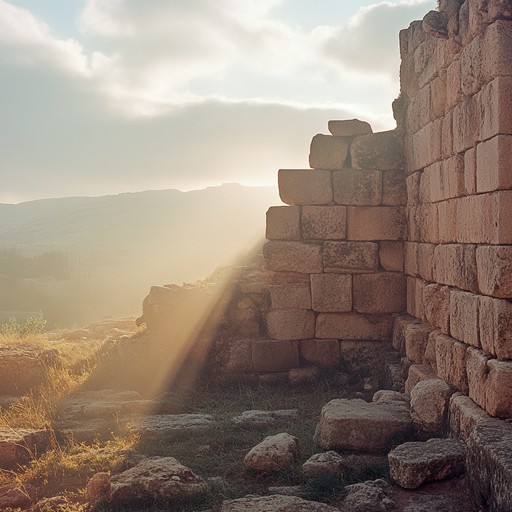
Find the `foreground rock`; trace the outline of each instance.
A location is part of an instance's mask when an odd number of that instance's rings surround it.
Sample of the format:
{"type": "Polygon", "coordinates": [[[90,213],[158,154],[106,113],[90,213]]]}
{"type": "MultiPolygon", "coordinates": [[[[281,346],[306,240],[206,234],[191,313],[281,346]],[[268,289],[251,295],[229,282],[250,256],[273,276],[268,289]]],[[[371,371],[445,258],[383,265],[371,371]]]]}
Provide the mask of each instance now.
{"type": "Polygon", "coordinates": [[[140,435],[144,440],[153,439],[157,440],[169,436],[186,433],[204,433],[212,430],[217,424],[212,415],[204,414],[178,414],[176,415],[155,415],[142,417],[132,421],[128,425],[129,430],[140,435]]]}
{"type": "Polygon", "coordinates": [[[434,434],[443,434],[445,427],[449,400],[454,391],[449,386],[443,379],[429,379],[418,382],[411,391],[411,416],[416,427],[421,430],[434,434]]]}
{"type": "Polygon", "coordinates": [[[44,349],[28,346],[14,345],[16,346],[0,346],[0,395],[14,395],[19,396],[35,388],[41,384],[46,376],[47,368],[58,363],[59,359],[57,351],[52,349],[44,349]]]}
{"type": "Polygon", "coordinates": [[[345,512],[356,512],[383,511],[392,510],[396,507],[394,501],[389,497],[387,491],[390,485],[383,480],[375,480],[351,485],[344,487],[347,494],[342,503],[342,509],[345,512]]]}
{"type": "Polygon", "coordinates": [[[462,474],[464,470],[464,445],[456,439],[431,439],[426,442],[411,442],[402,444],[390,452],[388,456],[391,478],[400,486],[407,489],[414,489],[425,483],[453,477],[462,474]]]}
{"type": "Polygon", "coordinates": [[[308,501],[298,497],[278,495],[272,496],[243,498],[234,500],[224,501],[222,505],[221,512],[339,512],[339,510],[328,505],[315,502],[308,501]]]}
{"type": "Polygon", "coordinates": [[[290,468],[300,456],[299,444],[297,438],[286,433],[281,433],[266,438],[248,452],[244,459],[245,466],[251,470],[264,472],[269,471],[282,470],[290,468]]]}
{"type": "Polygon", "coordinates": [[[370,403],[360,399],[353,400],[341,399],[335,399],[324,406],[315,433],[315,441],[323,448],[329,450],[352,450],[373,453],[384,453],[391,445],[397,436],[404,437],[412,431],[412,422],[407,403],[399,401],[370,403]]]}
{"type": "Polygon", "coordinates": [[[334,451],[327,451],[327,452],[315,454],[306,461],[303,465],[303,473],[306,478],[315,478],[330,475],[337,475],[343,466],[343,457],[334,451]]]}
{"type": "Polygon", "coordinates": [[[298,409],[291,409],[289,410],[277,410],[273,411],[259,410],[255,410],[245,411],[240,415],[233,418],[232,422],[235,426],[247,429],[260,429],[272,427],[285,422],[299,418],[298,417],[298,409]]]}
{"type": "Polygon", "coordinates": [[[49,433],[46,431],[42,431],[27,429],[16,429],[2,428],[0,431],[0,468],[7,469],[14,469],[20,465],[28,463],[31,459],[35,458],[47,449],[49,442],[49,433]]]}
{"type": "Polygon", "coordinates": [[[204,498],[208,491],[208,486],[205,481],[196,475],[188,468],[184,466],[172,457],[153,457],[144,460],[137,465],[111,478],[109,486],[106,476],[93,477],[94,483],[90,483],[88,494],[96,502],[101,499],[110,503],[114,507],[130,507],[142,503],[164,502],[170,505],[193,501],[204,498]],[[105,493],[102,497],[101,490],[105,493]]]}

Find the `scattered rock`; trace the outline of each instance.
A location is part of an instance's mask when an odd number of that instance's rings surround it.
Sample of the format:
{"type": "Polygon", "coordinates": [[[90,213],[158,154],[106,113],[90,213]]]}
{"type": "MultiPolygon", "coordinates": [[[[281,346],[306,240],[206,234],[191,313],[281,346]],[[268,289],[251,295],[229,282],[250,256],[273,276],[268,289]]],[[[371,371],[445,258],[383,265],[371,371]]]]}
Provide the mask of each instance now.
{"type": "Polygon", "coordinates": [[[7,469],[13,469],[20,465],[25,464],[42,453],[47,449],[49,442],[49,433],[46,431],[26,429],[20,429],[0,428],[0,468],[7,469]]]}
{"type": "Polygon", "coordinates": [[[259,429],[272,427],[278,424],[292,420],[298,419],[299,415],[297,409],[291,409],[289,410],[277,410],[273,411],[257,410],[244,411],[242,414],[233,418],[232,422],[235,426],[248,429],[259,429]]]}
{"type": "Polygon", "coordinates": [[[132,506],[137,503],[146,502],[163,501],[170,504],[197,500],[204,497],[208,491],[208,486],[205,481],[196,475],[188,468],[184,466],[172,457],[152,457],[144,460],[136,466],[121,473],[111,478],[111,482],[108,500],[114,507],[132,506]]]}
{"type": "Polygon", "coordinates": [[[247,497],[239,499],[224,501],[222,505],[221,512],[339,512],[339,510],[328,505],[305,500],[298,497],[277,495],[272,496],[258,497],[247,497]]]}
{"type": "Polygon", "coordinates": [[[344,487],[347,494],[342,503],[342,510],[349,512],[377,512],[391,510],[395,508],[395,503],[388,495],[387,491],[389,484],[383,480],[368,481],[351,485],[344,487]]]}
{"type": "Polygon", "coordinates": [[[335,475],[339,473],[343,465],[343,457],[336,452],[331,450],[326,452],[315,454],[306,461],[303,465],[303,474],[308,478],[314,478],[329,475],[335,475]]]}
{"type": "Polygon", "coordinates": [[[31,495],[35,494],[35,489],[28,485],[28,490],[25,485],[23,489],[17,488],[11,488],[8,486],[4,486],[0,487],[0,510],[17,509],[17,508],[26,509],[31,506],[32,502],[31,495]]]}
{"type": "Polygon", "coordinates": [[[395,401],[409,403],[409,398],[407,394],[392,390],[378,390],[373,396],[372,401],[376,403],[382,403],[397,402],[395,401]]]}
{"type": "Polygon", "coordinates": [[[441,480],[459,475],[464,472],[464,445],[456,439],[431,439],[425,442],[408,442],[397,447],[388,454],[391,478],[399,485],[407,489],[414,489],[427,482],[441,480]]]}
{"type": "Polygon", "coordinates": [[[109,474],[105,472],[99,472],[92,477],[87,484],[85,491],[86,497],[90,505],[93,506],[103,499],[107,498],[109,494],[110,490],[111,483],[109,474]]]}
{"type": "Polygon", "coordinates": [[[142,417],[128,423],[129,430],[140,435],[143,439],[158,439],[169,436],[186,433],[199,433],[211,431],[217,424],[212,415],[204,414],[179,414],[177,415],[155,415],[142,417]]]}
{"type": "Polygon", "coordinates": [[[412,429],[412,423],[407,403],[401,402],[379,403],[368,403],[360,399],[351,400],[343,399],[335,399],[324,406],[322,410],[320,420],[316,428],[315,441],[324,449],[335,449],[361,451],[371,453],[383,453],[389,448],[396,437],[408,435],[412,429]]]}
{"type": "Polygon", "coordinates": [[[282,433],[267,437],[260,443],[251,449],[244,458],[244,463],[246,467],[255,471],[266,471],[281,470],[290,468],[300,456],[299,444],[297,438],[286,433],[282,433]]]}
{"type": "Polygon", "coordinates": [[[418,382],[411,391],[411,417],[416,427],[426,432],[437,434],[441,434],[445,431],[447,414],[449,401],[453,391],[450,387],[444,380],[435,378],[418,382]]]}

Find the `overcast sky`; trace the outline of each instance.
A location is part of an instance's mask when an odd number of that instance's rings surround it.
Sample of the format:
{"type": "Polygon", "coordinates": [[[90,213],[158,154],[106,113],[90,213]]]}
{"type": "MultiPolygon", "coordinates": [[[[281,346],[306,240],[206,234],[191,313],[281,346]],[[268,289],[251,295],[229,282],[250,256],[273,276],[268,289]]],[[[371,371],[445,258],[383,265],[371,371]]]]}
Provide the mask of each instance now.
{"type": "Polygon", "coordinates": [[[195,0],[0,0],[0,202],[16,202],[38,198],[77,195],[98,195],[150,189],[177,188],[185,190],[234,181],[249,185],[276,184],[277,168],[306,168],[310,140],[315,133],[327,131],[327,120],[357,117],[371,122],[375,131],[394,127],[390,104],[398,94],[398,31],[436,6],[434,0],[195,0]]]}

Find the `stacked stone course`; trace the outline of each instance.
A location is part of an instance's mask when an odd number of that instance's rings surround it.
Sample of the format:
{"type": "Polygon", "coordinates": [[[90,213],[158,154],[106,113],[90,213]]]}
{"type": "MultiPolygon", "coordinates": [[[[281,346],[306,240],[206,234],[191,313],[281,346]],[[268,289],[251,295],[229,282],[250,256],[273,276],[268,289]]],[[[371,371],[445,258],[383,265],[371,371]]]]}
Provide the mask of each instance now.
{"type": "Polygon", "coordinates": [[[406,234],[404,160],[400,137],[394,132],[373,133],[369,124],[356,120],[329,122],[330,135],[319,134],[313,138],[310,150],[310,169],[280,170],[278,177],[280,197],[287,206],[271,207],[267,213],[267,242],[264,248],[265,263],[272,274],[271,288],[271,310],[267,318],[269,340],[263,342],[267,355],[261,359],[260,371],[287,371],[295,365],[311,364],[325,368],[338,368],[349,348],[363,351],[370,344],[376,348],[390,339],[394,314],[404,311],[406,304],[406,282],[403,270],[403,250],[406,234]],[[283,365],[276,365],[278,359],[283,365]]]}
{"type": "Polygon", "coordinates": [[[400,33],[402,102],[406,106],[398,127],[404,135],[406,163],[408,238],[405,245],[405,271],[407,275],[407,311],[412,318],[401,320],[394,342],[414,364],[430,364],[439,376],[456,389],[466,394],[491,415],[504,418],[512,418],[512,234],[512,8],[510,2],[499,0],[441,1],[439,11],[432,12],[400,33]]]}

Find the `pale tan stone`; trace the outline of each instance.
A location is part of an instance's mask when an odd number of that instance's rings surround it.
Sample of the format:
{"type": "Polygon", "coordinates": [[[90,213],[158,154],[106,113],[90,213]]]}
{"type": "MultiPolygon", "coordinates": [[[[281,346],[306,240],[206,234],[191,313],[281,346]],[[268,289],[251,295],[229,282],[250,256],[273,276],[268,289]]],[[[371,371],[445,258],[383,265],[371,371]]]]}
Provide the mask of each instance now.
{"type": "Polygon", "coordinates": [[[407,288],[407,313],[414,317],[416,313],[416,278],[409,276],[407,276],[406,284],[407,288]]]}
{"type": "Polygon", "coordinates": [[[290,205],[324,205],[333,202],[332,181],[332,172],[325,170],[297,170],[281,169],[278,173],[278,180],[280,197],[283,202],[290,205]]]}
{"type": "Polygon", "coordinates": [[[454,139],[453,126],[454,110],[446,114],[441,120],[441,135],[440,148],[441,158],[448,158],[456,154],[454,139]]]}
{"type": "Polygon", "coordinates": [[[449,287],[436,284],[429,284],[424,287],[423,294],[424,313],[427,322],[433,326],[439,328],[444,334],[449,334],[450,316],[450,289],[449,287]]]}
{"type": "Polygon", "coordinates": [[[481,293],[500,298],[512,298],[512,246],[482,246],[477,249],[477,257],[478,285],[481,293]]]}
{"type": "Polygon", "coordinates": [[[449,420],[450,432],[456,437],[465,442],[468,440],[476,425],[483,421],[490,419],[490,416],[469,397],[461,393],[456,393],[450,398],[449,409],[449,420]]]}
{"type": "Polygon", "coordinates": [[[273,310],[268,313],[267,318],[267,323],[268,333],[270,337],[276,340],[296,340],[313,338],[315,330],[315,316],[312,310],[273,310]]]}
{"type": "Polygon", "coordinates": [[[323,368],[338,368],[340,364],[340,350],[339,341],[336,339],[309,339],[309,340],[300,340],[300,351],[301,359],[306,363],[314,365],[323,368]]]}
{"type": "Polygon", "coordinates": [[[360,169],[398,170],[403,168],[404,162],[403,150],[399,135],[393,131],[388,131],[356,137],[351,146],[352,167],[360,169]]]}
{"type": "Polygon", "coordinates": [[[421,323],[410,323],[405,328],[404,336],[405,344],[405,354],[408,359],[414,363],[419,364],[426,364],[425,355],[429,337],[433,329],[432,327],[421,323]]]}
{"type": "Polygon", "coordinates": [[[412,276],[419,276],[418,259],[418,242],[405,242],[405,271],[407,275],[412,276]]]}
{"type": "Polygon", "coordinates": [[[478,292],[476,255],[477,251],[475,245],[449,244],[437,245],[434,251],[434,270],[433,274],[434,280],[438,283],[457,287],[461,289],[476,292],[478,292]]]}
{"type": "Polygon", "coordinates": [[[348,141],[343,137],[337,137],[329,135],[318,134],[313,137],[310,148],[309,161],[310,167],[314,169],[339,170],[343,168],[348,152],[348,141]]]}
{"type": "Polygon", "coordinates": [[[457,59],[449,65],[447,69],[447,85],[446,108],[447,110],[451,110],[454,106],[461,102],[463,98],[461,87],[461,66],[460,59],[457,59]]]}
{"type": "Polygon", "coordinates": [[[472,293],[455,290],[451,290],[450,297],[450,333],[452,337],[464,342],[475,347],[480,347],[478,318],[479,304],[479,296],[472,293]]]}
{"type": "Polygon", "coordinates": [[[280,433],[275,435],[266,437],[262,442],[252,448],[246,455],[243,462],[246,467],[254,471],[261,472],[290,469],[293,464],[300,458],[299,439],[286,433],[280,433]]]}
{"type": "Polygon", "coordinates": [[[270,290],[271,300],[273,309],[311,309],[311,292],[309,283],[304,284],[286,285],[271,285],[270,290]]]}
{"type": "Polygon", "coordinates": [[[512,116],[509,115],[512,110],[512,76],[498,76],[496,79],[484,86],[479,96],[480,130],[480,140],[486,140],[500,134],[512,135],[512,116]]]}
{"type": "Polygon", "coordinates": [[[419,382],[436,378],[437,376],[435,372],[431,366],[423,364],[414,364],[409,367],[408,376],[405,385],[405,391],[409,394],[412,390],[419,382]]]}
{"type": "Polygon", "coordinates": [[[333,186],[334,200],[337,204],[362,206],[373,205],[380,205],[383,197],[382,172],[377,170],[352,169],[348,168],[333,173],[333,186]]]}
{"type": "Polygon", "coordinates": [[[417,205],[419,202],[419,192],[421,177],[422,172],[416,172],[406,177],[407,201],[407,205],[417,205]]]}
{"type": "Polygon", "coordinates": [[[472,147],[474,147],[479,137],[478,108],[475,96],[470,96],[465,98],[463,102],[456,106],[453,111],[452,122],[453,149],[455,153],[460,153],[465,151],[472,147]]]}
{"type": "Polygon", "coordinates": [[[346,238],[346,207],[342,206],[303,206],[302,211],[301,225],[302,227],[302,235],[305,240],[340,240],[346,238]]]}
{"type": "Polygon", "coordinates": [[[348,313],[320,313],[317,318],[315,338],[335,338],[347,340],[383,340],[389,338],[392,330],[392,324],[393,320],[390,315],[367,315],[348,313]]]}
{"type": "Polygon", "coordinates": [[[476,152],[476,148],[469,148],[464,154],[464,186],[465,190],[468,195],[476,194],[476,175],[477,169],[476,152]]]}
{"type": "Polygon", "coordinates": [[[417,221],[419,224],[419,241],[436,244],[440,242],[439,235],[439,221],[438,204],[434,203],[435,204],[425,204],[418,207],[418,216],[417,221]]]}
{"type": "Polygon", "coordinates": [[[436,345],[435,336],[432,334],[436,331],[432,331],[429,336],[427,342],[425,350],[424,358],[423,363],[430,365],[437,373],[436,352],[436,345]]]}
{"type": "Polygon", "coordinates": [[[512,188],[512,135],[498,135],[490,139],[477,145],[477,170],[476,174],[477,184],[477,192],[480,193],[512,188]]]}
{"type": "Polygon", "coordinates": [[[270,240],[300,240],[301,236],[300,223],[300,207],[292,206],[275,206],[269,208],[266,215],[266,238],[270,240]]]}
{"type": "Polygon", "coordinates": [[[406,308],[406,282],[405,275],[401,273],[385,272],[370,274],[358,274],[353,276],[353,298],[355,311],[362,313],[391,313],[404,312],[406,308]]]}
{"type": "Polygon", "coordinates": [[[332,242],[328,241],[323,244],[323,266],[325,272],[349,272],[354,273],[361,272],[376,271],[378,267],[378,256],[379,244],[372,242],[332,242]]]}
{"type": "Polygon", "coordinates": [[[386,206],[399,206],[407,204],[407,189],[405,181],[405,175],[404,171],[401,170],[397,171],[382,171],[382,204],[386,206]]]}
{"type": "Polygon", "coordinates": [[[404,242],[386,241],[381,241],[379,244],[379,256],[380,264],[384,269],[388,271],[403,272],[404,268],[404,242]]]}
{"type": "Polygon", "coordinates": [[[406,229],[406,222],[404,209],[400,207],[355,207],[349,206],[347,209],[347,238],[350,240],[401,240],[404,238],[406,229]]]}
{"type": "Polygon", "coordinates": [[[262,340],[256,340],[252,342],[252,365],[255,372],[286,372],[295,367],[300,366],[298,342],[294,341],[262,340]]]}
{"type": "Polygon", "coordinates": [[[470,346],[467,351],[467,362],[466,366],[468,385],[468,393],[470,398],[482,408],[486,410],[487,400],[487,385],[488,369],[487,365],[490,358],[481,351],[470,346]]]}
{"type": "Polygon", "coordinates": [[[372,133],[372,129],[369,123],[355,119],[349,120],[330,120],[328,123],[328,127],[329,131],[333,136],[337,136],[350,137],[364,135],[372,133]]]}
{"type": "Polygon", "coordinates": [[[330,273],[326,274],[315,274],[311,275],[311,283],[312,305],[313,310],[319,312],[349,312],[352,308],[352,275],[348,274],[335,274],[330,273]]]}
{"type": "Polygon", "coordinates": [[[297,242],[290,242],[272,241],[266,243],[263,248],[263,253],[269,270],[281,272],[316,273],[322,272],[323,268],[322,261],[322,246],[318,244],[309,244],[297,242]]]}
{"type": "Polygon", "coordinates": [[[405,331],[408,325],[413,324],[417,324],[420,322],[415,318],[408,315],[402,315],[396,317],[393,325],[392,342],[393,348],[401,353],[403,353],[405,349],[405,331]]]}
{"type": "Polygon", "coordinates": [[[427,281],[433,281],[433,261],[435,246],[434,244],[420,243],[417,248],[417,257],[418,273],[421,278],[427,281]]]}
{"type": "Polygon", "coordinates": [[[498,361],[493,359],[488,362],[489,372],[487,382],[486,410],[492,416],[503,418],[512,418],[512,362],[508,361],[498,361]]]}
{"type": "Polygon", "coordinates": [[[438,376],[460,391],[467,392],[468,388],[466,369],[466,350],[467,346],[451,337],[441,333],[434,333],[436,346],[436,364],[438,376]]]}
{"type": "Polygon", "coordinates": [[[423,300],[423,293],[426,286],[427,282],[421,279],[415,279],[415,309],[414,316],[424,321],[426,320],[425,317],[424,307],[423,300]]]}
{"type": "Polygon", "coordinates": [[[442,379],[438,378],[420,381],[411,391],[410,397],[411,399],[411,417],[416,427],[423,431],[435,434],[443,434],[446,428],[446,420],[450,396],[452,395],[453,391],[442,379]]]}
{"type": "Polygon", "coordinates": [[[479,319],[480,339],[483,350],[487,353],[503,359],[512,359],[512,303],[506,300],[502,300],[489,297],[479,296],[479,319]]]}
{"type": "MultiPolygon", "coordinates": [[[[440,243],[455,243],[457,240],[457,224],[459,209],[461,202],[455,199],[451,199],[437,203],[439,226],[439,239],[440,243]]],[[[461,209],[461,216],[464,212],[461,209]]]]}

